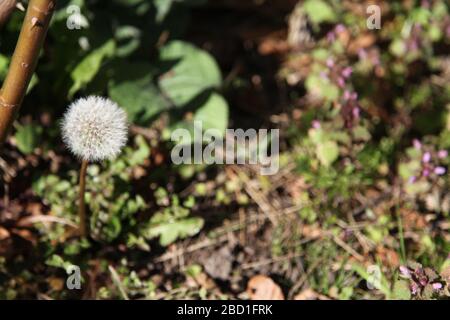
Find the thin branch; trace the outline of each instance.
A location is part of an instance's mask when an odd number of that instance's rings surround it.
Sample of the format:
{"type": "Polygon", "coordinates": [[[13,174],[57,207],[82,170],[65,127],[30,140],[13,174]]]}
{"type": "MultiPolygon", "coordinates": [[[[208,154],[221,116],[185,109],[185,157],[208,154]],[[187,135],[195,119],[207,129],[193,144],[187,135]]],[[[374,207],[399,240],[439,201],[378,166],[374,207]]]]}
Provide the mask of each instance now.
{"type": "Polygon", "coordinates": [[[34,72],[42,45],[46,35],[53,11],[55,7],[56,0],[30,0],[14,54],[12,58],[8,73],[0,93],[0,145],[6,140],[7,135],[18,112],[32,76],[34,72]]]}

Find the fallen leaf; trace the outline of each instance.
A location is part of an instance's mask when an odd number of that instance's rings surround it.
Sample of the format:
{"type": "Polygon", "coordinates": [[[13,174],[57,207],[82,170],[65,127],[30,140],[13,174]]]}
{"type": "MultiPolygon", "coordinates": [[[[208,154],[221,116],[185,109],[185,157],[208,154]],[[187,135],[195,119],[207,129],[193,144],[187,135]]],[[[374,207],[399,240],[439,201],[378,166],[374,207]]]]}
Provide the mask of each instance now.
{"type": "Polygon", "coordinates": [[[374,35],[369,33],[367,33],[361,35],[354,40],[350,42],[350,44],[348,48],[348,51],[352,54],[356,54],[362,49],[366,49],[373,45],[375,43],[376,39],[374,35]]]}
{"type": "Polygon", "coordinates": [[[309,288],[302,291],[295,296],[294,295],[294,300],[330,300],[330,298],[316,292],[310,288],[309,288]]]}
{"type": "Polygon", "coordinates": [[[0,240],[2,240],[7,239],[10,235],[9,231],[4,228],[0,227],[0,240]]]}
{"type": "Polygon", "coordinates": [[[313,290],[309,288],[307,289],[306,289],[297,294],[294,298],[294,300],[314,300],[318,299],[318,294],[313,290]]]}
{"type": "Polygon", "coordinates": [[[59,291],[63,290],[64,286],[64,280],[63,280],[60,278],[55,277],[51,277],[48,279],[48,283],[51,288],[55,291],[59,291]]]}
{"type": "Polygon", "coordinates": [[[251,300],[284,300],[284,296],[282,291],[280,287],[270,278],[266,276],[262,275],[253,276],[248,283],[247,292],[251,300]]]}
{"type": "Polygon", "coordinates": [[[214,252],[206,257],[204,263],[203,262],[204,269],[208,275],[215,279],[226,280],[229,276],[232,271],[232,263],[233,259],[232,252],[232,248],[228,247],[229,246],[225,246],[220,249],[214,252]]]}

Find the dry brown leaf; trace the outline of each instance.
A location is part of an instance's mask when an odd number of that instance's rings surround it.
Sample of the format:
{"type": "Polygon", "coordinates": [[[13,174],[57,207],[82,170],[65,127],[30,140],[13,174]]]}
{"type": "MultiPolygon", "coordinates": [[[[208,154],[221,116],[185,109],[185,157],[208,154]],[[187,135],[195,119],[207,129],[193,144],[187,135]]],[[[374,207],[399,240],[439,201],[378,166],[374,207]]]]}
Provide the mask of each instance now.
{"type": "Polygon", "coordinates": [[[9,231],[6,229],[2,227],[0,227],[0,240],[2,240],[7,239],[10,235],[9,231]]]}
{"type": "Polygon", "coordinates": [[[16,235],[30,242],[34,245],[38,244],[37,243],[37,239],[35,235],[29,230],[23,229],[11,229],[11,232],[16,235]]]}
{"type": "Polygon", "coordinates": [[[420,230],[426,227],[427,226],[427,222],[423,214],[414,210],[408,209],[403,207],[400,211],[402,218],[403,226],[404,230],[408,231],[411,230],[420,230]]]}
{"type": "Polygon", "coordinates": [[[449,284],[450,284],[450,266],[447,267],[443,270],[442,271],[440,274],[443,279],[449,284]]]}
{"type": "Polygon", "coordinates": [[[304,238],[315,239],[322,237],[324,233],[323,231],[317,223],[315,223],[311,225],[303,225],[302,229],[301,230],[302,235],[304,238]]]}
{"type": "Polygon", "coordinates": [[[258,51],[261,55],[266,56],[264,55],[281,54],[285,54],[291,49],[289,45],[286,41],[282,39],[274,38],[266,37],[268,38],[263,39],[259,45],[258,47],[258,51]]]}
{"type": "Polygon", "coordinates": [[[361,49],[365,49],[370,47],[375,43],[376,39],[374,35],[372,34],[367,33],[358,37],[352,41],[351,41],[349,45],[348,50],[351,54],[357,54],[361,49]]]}
{"type": "Polygon", "coordinates": [[[280,287],[270,278],[266,276],[262,275],[253,276],[248,283],[247,292],[251,300],[284,300],[284,295],[280,287]]]}
{"type": "Polygon", "coordinates": [[[393,268],[398,268],[400,265],[400,259],[397,252],[393,250],[380,245],[376,248],[377,255],[383,263],[393,268]]]}
{"type": "Polygon", "coordinates": [[[310,288],[309,288],[302,291],[296,295],[294,296],[294,300],[330,300],[330,298],[316,292],[310,288]]]}
{"type": "Polygon", "coordinates": [[[295,296],[294,295],[294,300],[314,300],[318,299],[318,294],[313,290],[309,288],[302,291],[295,296]]]}
{"type": "Polygon", "coordinates": [[[55,277],[51,277],[47,279],[49,286],[53,289],[51,290],[59,291],[63,290],[65,284],[63,279],[55,277]]]}

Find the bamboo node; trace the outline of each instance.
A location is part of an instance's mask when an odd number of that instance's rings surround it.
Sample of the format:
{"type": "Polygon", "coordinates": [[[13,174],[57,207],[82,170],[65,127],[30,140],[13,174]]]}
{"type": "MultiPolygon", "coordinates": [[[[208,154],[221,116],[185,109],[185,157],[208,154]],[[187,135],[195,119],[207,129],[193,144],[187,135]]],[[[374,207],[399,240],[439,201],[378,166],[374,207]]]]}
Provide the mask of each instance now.
{"type": "Polygon", "coordinates": [[[11,104],[4,101],[3,97],[0,97],[0,107],[13,108],[20,106],[17,104],[11,104]]]}

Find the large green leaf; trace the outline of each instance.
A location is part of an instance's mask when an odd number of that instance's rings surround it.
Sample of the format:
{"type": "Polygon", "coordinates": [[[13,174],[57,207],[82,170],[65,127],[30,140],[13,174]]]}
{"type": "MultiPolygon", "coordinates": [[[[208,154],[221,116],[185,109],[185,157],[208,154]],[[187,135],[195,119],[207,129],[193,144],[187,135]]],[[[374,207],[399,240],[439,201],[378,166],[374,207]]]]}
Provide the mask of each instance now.
{"type": "Polygon", "coordinates": [[[169,104],[160,94],[159,90],[153,81],[155,72],[150,64],[142,62],[128,64],[123,64],[114,69],[114,76],[109,85],[109,93],[111,98],[127,111],[130,121],[142,124],[145,124],[152,117],[156,115],[160,112],[169,108],[169,104]]]}
{"type": "Polygon", "coordinates": [[[186,137],[185,143],[193,143],[194,139],[189,138],[194,136],[194,122],[201,121],[201,129],[203,132],[209,129],[215,129],[219,131],[223,137],[228,124],[228,105],[225,99],[220,95],[216,93],[211,93],[209,96],[201,106],[197,108],[193,118],[190,120],[184,120],[176,121],[163,132],[162,139],[169,140],[173,131],[177,129],[184,129],[189,131],[191,137],[186,137]]]}
{"type": "Polygon", "coordinates": [[[82,88],[92,80],[99,71],[103,61],[105,58],[113,56],[115,49],[115,44],[114,40],[109,40],[104,44],[100,47],[93,51],[84,58],[74,69],[71,73],[71,77],[74,82],[72,86],[69,91],[69,97],[72,97],[76,92],[82,88]]]}
{"type": "Polygon", "coordinates": [[[147,230],[146,237],[150,239],[156,237],[160,236],[160,243],[162,246],[166,246],[172,243],[178,239],[182,239],[196,234],[203,228],[204,222],[202,218],[197,217],[193,217],[180,220],[170,221],[156,225],[152,226],[147,230]]]}
{"type": "Polygon", "coordinates": [[[174,105],[180,107],[185,105],[207,89],[216,88],[221,85],[221,74],[218,66],[213,57],[208,53],[188,43],[180,41],[173,41],[161,49],[160,54],[160,59],[163,64],[172,64],[171,68],[164,74],[160,78],[159,85],[164,94],[172,101],[174,105]]]}
{"type": "Polygon", "coordinates": [[[225,99],[220,95],[216,93],[212,93],[204,105],[199,108],[196,112],[194,118],[195,121],[201,121],[203,130],[212,129],[216,129],[223,133],[224,133],[227,127],[228,123],[228,105],[225,99]]]}

